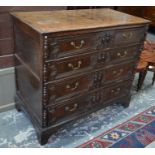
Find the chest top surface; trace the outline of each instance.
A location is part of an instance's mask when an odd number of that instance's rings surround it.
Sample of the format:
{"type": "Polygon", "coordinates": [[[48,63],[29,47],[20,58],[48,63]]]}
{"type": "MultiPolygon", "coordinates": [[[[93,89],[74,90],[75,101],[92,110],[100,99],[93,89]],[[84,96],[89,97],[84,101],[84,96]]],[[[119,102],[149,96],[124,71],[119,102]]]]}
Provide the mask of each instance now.
{"type": "Polygon", "coordinates": [[[53,11],[49,11],[29,12],[13,12],[11,13],[12,15],[31,27],[40,33],[45,33],[60,32],[65,31],[82,30],[86,29],[103,28],[116,26],[140,24],[149,23],[149,21],[142,18],[137,17],[123,13],[110,9],[86,9],[82,10],[69,10],[53,11]]]}

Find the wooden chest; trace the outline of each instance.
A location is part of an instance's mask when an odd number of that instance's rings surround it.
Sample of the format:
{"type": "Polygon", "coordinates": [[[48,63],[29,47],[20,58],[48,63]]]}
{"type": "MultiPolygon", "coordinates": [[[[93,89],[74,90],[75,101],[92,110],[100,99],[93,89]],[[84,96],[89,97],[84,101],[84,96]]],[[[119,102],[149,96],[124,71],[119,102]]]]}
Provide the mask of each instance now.
{"type": "Polygon", "coordinates": [[[16,12],[12,13],[14,23],[14,27],[16,67],[16,86],[17,90],[16,99],[16,106],[19,111],[21,109],[26,112],[32,121],[36,129],[38,137],[41,144],[47,143],[49,137],[62,126],[67,123],[85,115],[93,112],[114,103],[121,103],[125,107],[129,106],[130,98],[130,90],[134,76],[134,71],[140,52],[143,47],[143,42],[145,38],[149,21],[122,13],[109,9],[92,9],[88,10],[51,11],[41,12],[16,12]]]}

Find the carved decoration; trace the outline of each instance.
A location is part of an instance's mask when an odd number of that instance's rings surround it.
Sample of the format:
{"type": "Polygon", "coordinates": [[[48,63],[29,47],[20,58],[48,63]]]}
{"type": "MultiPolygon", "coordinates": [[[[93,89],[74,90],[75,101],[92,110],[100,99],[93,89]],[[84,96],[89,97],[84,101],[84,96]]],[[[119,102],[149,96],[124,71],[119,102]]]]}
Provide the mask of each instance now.
{"type": "Polygon", "coordinates": [[[93,79],[92,82],[93,80],[92,85],[92,89],[101,87],[103,78],[103,71],[97,71],[99,72],[95,72],[93,78],[93,79]]]}
{"type": "Polygon", "coordinates": [[[108,54],[105,52],[101,52],[97,54],[97,63],[106,63],[108,60],[108,54]]]}
{"type": "MultiPolygon", "coordinates": [[[[43,71],[43,82],[44,80],[43,85],[43,100],[42,98],[43,102],[42,117],[42,126],[45,127],[47,126],[47,111],[46,107],[47,103],[47,95],[48,97],[47,91],[47,87],[45,83],[47,82],[47,66],[44,62],[43,71]]],[[[44,49],[44,57],[43,55],[44,61],[47,59],[48,55],[48,46],[47,42],[48,38],[47,36],[44,36],[44,41],[43,45],[44,49]]]]}
{"type": "Polygon", "coordinates": [[[48,110],[44,109],[42,111],[42,126],[45,127],[47,126],[47,111],[48,110]]]}
{"type": "Polygon", "coordinates": [[[102,34],[99,38],[99,43],[100,41],[99,48],[101,47],[102,48],[107,48],[113,40],[113,38],[114,38],[112,33],[110,32],[104,32],[106,33],[102,33],[102,34]]]}
{"type": "Polygon", "coordinates": [[[103,34],[102,42],[103,44],[107,44],[111,41],[112,37],[113,36],[109,33],[104,33],[106,34],[103,34]]]}
{"type": "Polygon", "coordinates": [[[54,84],[49,86],[51,87],[48,89],[50,91],[48,97],[49,95],[48,103],[49,101],[51,105],[54,105],[55,103],[56,95],[54,94],[55,90],[55,85],[54,84]],[[51,92],[53,93],[50,93],[51,92]]]}
{"type": "Polygon", "coordinates": [[[45,36],[44,37],[44,46],[43,44],[44,48],[44,59],[47,59],[48,57],[48,39],[47,38],[49,37],[45,36]]]}
{"type": "Polygon", "coordinates": [[[49,124],[55,122],[57,120],[56,116],[54,116],[55,111],[56,113],[56,108],[50,107],[49,106],[48,111],[52,117],[51,116],[51,120],[47,123],[49,124]]]}
{"type": "Polygon", "coordinates": [[[92,54],[91,59],[91,66],[94,67],[95,67],[97,63],[97,59],[96,54],[92,54]]]}
{"type": "Polygon", "coordinates": [[[52,63],[48,63],[49,73],[50,79],[53,80],[54,80],[57,75],[57,69],[56,65],[53,64],[55,63],[50,64],[52,63]]]}
{"type": "Polygon", "coordinates": [[[95,92],[94,94],[90,96],[90,100],[89,101],[91,105],[97,104],[101,102],[102,97],[101,92],[95,92]]]}
{"type": "Polygon", "coordinates": [[[59,50],[59,47],[56,40],[55,39],[51,39],[53,40],[50,40],[49,46],[50,58],[54,58],[53,59],[57,58],[59,50]]]}

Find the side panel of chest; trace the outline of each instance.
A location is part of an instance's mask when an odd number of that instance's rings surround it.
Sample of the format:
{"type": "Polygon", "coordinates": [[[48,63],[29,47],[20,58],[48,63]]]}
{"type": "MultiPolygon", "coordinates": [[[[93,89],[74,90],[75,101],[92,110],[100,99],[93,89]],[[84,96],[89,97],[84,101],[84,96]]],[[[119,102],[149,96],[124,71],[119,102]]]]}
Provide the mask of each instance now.
{"type": "Polygon", "coordinates": [[[40,43],[40,35],[36,33],[33,29],[29,28],[28,26],[21,22],[16,19],[14,19],[14,23],[15,51],[15,67],[16,81],[16,85],[17,97],[21,99],[26,110],[31,115],[41,126],[42,124],[42,53],[41,55],[42,47],[40,43]]]}

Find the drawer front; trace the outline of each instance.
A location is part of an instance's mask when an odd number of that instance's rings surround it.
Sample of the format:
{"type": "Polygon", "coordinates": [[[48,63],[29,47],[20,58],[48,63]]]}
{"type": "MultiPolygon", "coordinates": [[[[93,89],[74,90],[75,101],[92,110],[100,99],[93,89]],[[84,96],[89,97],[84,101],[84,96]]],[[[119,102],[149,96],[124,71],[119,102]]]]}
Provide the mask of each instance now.
{"type": "Polygon", "coordinates": [[[132,46],[121,48],[117,48],[112,50],[102,51],[97,52],[89,54],[83,54],[76,56],[68,57],[63,59],[55,60],[48,62],[47,61],[48,70],[46,78],[47,78],[46,81],[50,81],[62,78],[63,77],[70,76],[81,72],[90,71],[95,68],[98,68],[106,66],[106,65],[114,63],[120,61],[125,60],[138,58],[138,55],[140,51],[140,45],[136,45],[138,46],[132,46]]]}
{"type": "Polygon", "coordinates": [[[92,84],[92,80],[90,76],[90,74],[88,74],[84,76],[80,76],[75,78],[70,78],[66,80],[61,80],[61,82],[51,83],[53,84],[48,84],[47,88],[48,90],[49,102],[53,102],[65,97],[69,97],[74,96],[79,93],[81,93],[85,91],[88,91],[90,88],[92,84]]]}
{"type": "Polygon", "coordinates": [[[47,61],[47,65],[48,71],[47,72],[46,81],[50,81],[73,75],[74,74],[87,72],[91,71],[95,68],[103,67],[109,61],[109,57],[108,52],[93,52],[95,53],[87,54],[82,54],[77,56],[69,57],[63,59],[55,60],[48,62],[47,61]]]}
{"type": "Polygon", "coordinates": [[[106,89],[105,94],[104,100],[107,101],[120,97],[120,96],[128,94],[130,90],[130,88],[132,85],[132,80],[127,82],[122,82],[121,84],[117,84],[113,86],[106,89]]]}
{"type": "Polygon", "coordinates": [[[123,44],[121,45],[127,44],[138,43],[136,44],[143,42],[145,38],[145,28],[143,27],[141,28],[135,28],[129,29],[117,30],[115,35],[114,42],[115,46],[119,45],[123,44]]]}
{"type": "Polygon", "coordinates": [[[48,109],[48,119],[49,125],[52,125],[52,123],[56,123],[55,122],[64,120],[64,119],[72,117],[74,115],[79,115],[84,112],[89,112],[89,110],[91,110],[96,107],[101,106],[108,102],[121,97],[124,96],[129,95],[129,88],[131,84],[131,82],[122,82],[108,88],[103,88],[96,91],[92,93],[88,94],[82,95],[79,97],[77,97],[68,101],[65,101],[57,106],[53,107],[54,106],[49,106],[48,109]]]}
{"type": "Polygon", "coordinates": [[[111,63],[121,61],[134,58],[135,60],[135,58],[137,59],[139,55],[141,46],[139,45],[137,46],[132,46],[121,48],[116,49],[109,51],[110,57],[110,62],[113,62],[111,63]]]}
{"type": "Polygon", "coordinates": [[[84,96],[74,99],[73,99],[70,101],[69,101],[62,103],[62,106],[60,103],[60,106],[54,107],[48,107],[48,125],[51,125],[59,121],[61,121],[67,117],[71,116],[78,113],[79,112],[83,109],[84,110],[88,104],[89,103],[86,95],[82,95],[84,96]]]}
{"type": "Polygon", "coordinates": [[[58,60],[57,60],[50,62],[47,63],[48,69],[48,73],[47,77],[48,79],[47,78],[48,81],[61,78],[62,77],[72,75],[74,73],[78,73],[78,72],[86,70],[91,69],[95,62],[94,56],[96,55],[85,54],[87,55],[83,55],[72,57],[66,58],[58,60]]]}
{"type": "Polygon", "coordinates": [[[69,55],[76,54],[74,53],[80,52],[80,53],[84,51],[92,50],[96,49],[97,43],[97,38],[98,34],[97,33],[93,33],[91,34],[86,34],[77,36],[77,35],[70,37],[66,38],[62,38],[64,37],[54,39],[52,38],[50,39],[49,37],[48,42],[48,53],[46,58],[49,60],[49,59],[53,59],[63,57],[69,55]]]}
{"type": "Polygon", "coordinates": [[[135,66],[135,62],[133,60],[132,62],[124,63],[113,66],[115,67],[110,67],[105,69],[105,82],[108,82],[119,79],[122,79],[126,77],[131,77],[133,74],[135,66]]]}
{"type": "Polygon", "coordinates": [[[110,84],[114,82],[118,82],[117,81],[130,79],[132,78],[134,74],[132,73],[134,73],[135,63],[134,61],[129,61],[131,62],[126,62],[116,65],[109,66],[105,68],[101,69],[97,71],[92,74],[92,81],[93,81],[91,86],[90,89],[91,90],[103,87],[105,87],[110,84]]]}

